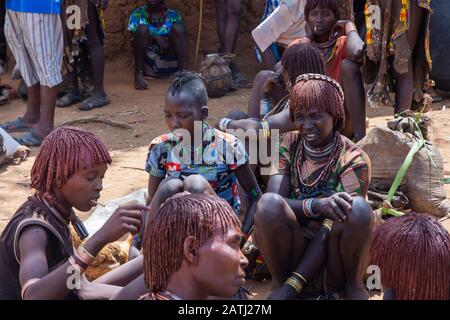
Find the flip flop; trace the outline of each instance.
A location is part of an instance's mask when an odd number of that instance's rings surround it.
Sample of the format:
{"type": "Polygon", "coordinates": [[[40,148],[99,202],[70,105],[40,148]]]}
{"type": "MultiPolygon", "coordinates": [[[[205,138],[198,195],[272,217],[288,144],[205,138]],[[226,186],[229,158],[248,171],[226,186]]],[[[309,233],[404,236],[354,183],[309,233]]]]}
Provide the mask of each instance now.
{"type": "Polygon", "coordinates": [[[79,107],[80,110],[85,111],[89,111],[94,109],[103,107],[111,103],[111,101],[106,94],[105,96],[97,97],[91,97],[83,101],[83,102],[79,107]]]}
{"type": "Polygon", "coordinates": [[[36,135],[33,130],[31,130],[22,136],[14,139],[20,144],[29,147],[37,147],[41,145],[43,140],[43,139],[36,135]]]}
{"type": "Polygon", "coordinates": [[[57,107],[62,108],[68,107],[73,105],[77,103],[82,101],[82,97],[80,95],[69,92],[57,100],[56,105],[57,107]]]}
{"type": "Polygon", "coordinates": [[[25,123],[22,118],[19,117],[14,120],[10,121],[0,125],[1,128],[6,131],[10,133],[15,132],[26,132],[32,130],[30,129],[32,128],[25,124],[25,123]]]}

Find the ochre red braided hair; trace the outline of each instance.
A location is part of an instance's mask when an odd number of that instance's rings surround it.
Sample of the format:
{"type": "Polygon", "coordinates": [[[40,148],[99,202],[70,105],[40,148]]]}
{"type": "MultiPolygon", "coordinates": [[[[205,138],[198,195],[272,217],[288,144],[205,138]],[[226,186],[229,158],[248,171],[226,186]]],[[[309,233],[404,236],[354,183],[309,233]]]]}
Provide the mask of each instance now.
{"type": "Polygon", "coordinates": [[[164,291],[172,274],[180,269],[183,261],[183,245],[186,238],[193,235],[196,239],[196,250],[201,247],[218,231],[225,236],[229,228],[236,228],[240,230],[240,222],[229,204],[224,200],[216,196],[197,194],[188,194],[190,195],[175,196],[167,200],[160,208],[158,212],[148,225],[143,240],[144,267],[145,281],[148,287],[153,291],[164,291]]]}
{"type": "Polygon", "coordinates": [[[401,217],[391,218],[384,222],[375,230],[371,250],[371,264],[379,266],[381,273],[381,280],[383,284],[395,290],[395,299],[404,300],[450,300],[450,235],[436,218],[426,214],[410,213],[401,217]]]}
{"type": "Polygon", "coordinates": [[[55,203],[54,188],[61,188],[74,173],[83,167],[91,167],[103,164],[111,164],[111,158],[105,145],[93,134],[82,129],[71,127],[60,127],[51,132],[44,140],[37,155],[31,171],[31,188],[36,189],[36,194],[42,196],[51,203],[55,203]]]}

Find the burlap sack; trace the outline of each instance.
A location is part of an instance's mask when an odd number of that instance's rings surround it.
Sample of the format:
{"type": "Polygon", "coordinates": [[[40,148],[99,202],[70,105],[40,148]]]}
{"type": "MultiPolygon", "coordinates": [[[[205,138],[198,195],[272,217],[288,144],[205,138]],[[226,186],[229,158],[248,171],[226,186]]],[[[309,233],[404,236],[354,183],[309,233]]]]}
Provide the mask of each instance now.
{"type": "Polygon", "coordinates": [[[201,62],[200,67],[200,75],[204,78],[207,91],[209,97],[214,98],[222,97],[230,90],[232,83],[232,73],[226,58],[221,56],[217,54],[210,54],[201,62]]]}
{"type": "MultiPolygon", "coordinates": [[[[443,159],[438,149],[431,144],[427,142],[426,147],[417,152],[406,175],[404,180],[405,186],[404,190],[410,201],[412,210],[417,212],[428,213],[440,217],[450,214],[450,203],[446,198],[446,194],[443,185],[443,159]]],[[[384,182],[392,184],[397,173],[404,161],[408,153],[417,140],[417,138],[410,134],[391,130],[386,127],[376,127],[369,132],[365,138],[358,143],[371,159],[372,169],[372,183],[379,182],[384,182]]]]}

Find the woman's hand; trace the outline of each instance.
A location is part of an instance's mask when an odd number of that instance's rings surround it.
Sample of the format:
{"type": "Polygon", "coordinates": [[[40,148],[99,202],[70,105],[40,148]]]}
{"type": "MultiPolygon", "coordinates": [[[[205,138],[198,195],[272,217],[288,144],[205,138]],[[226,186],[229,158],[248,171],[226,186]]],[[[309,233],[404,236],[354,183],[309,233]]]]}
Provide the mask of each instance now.
{"type": "Polygon", "coordinates": [[[124,234],[130,233],[134,235],[140,231],[142,224],[142,214],[146,214],[148,210],[148,207],[141,205],[130,205],[128,206],[119,207],[96,233],[93,237],[100,240],[103,245],[116,241],[121,238],[124,234]]]}
{"type": "Polygon", "coordinates": [[[339,37],[347,34],[346,27],[348,23],[352,23],[351,21],[347,20],[338,20],[335,24],[333,28],[331,33],[334,38],[338,38],[339,37]]]}
{"type": "Polygon", "coordinates": [[[315,214],[320,214],[324,218],[334,221],[342,222],[346,220],[351,211],[353,198],[347,193],[343,192],[341,193],[337,193],[327,198],[319,199],[315,199],[312,203],[312,209],[315,214]]]}

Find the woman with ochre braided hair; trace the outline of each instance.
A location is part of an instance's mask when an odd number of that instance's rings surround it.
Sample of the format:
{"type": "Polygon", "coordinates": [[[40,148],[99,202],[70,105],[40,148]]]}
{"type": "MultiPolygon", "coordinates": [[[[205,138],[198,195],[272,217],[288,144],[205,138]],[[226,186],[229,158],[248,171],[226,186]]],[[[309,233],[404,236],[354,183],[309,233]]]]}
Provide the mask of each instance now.
{"type": "Polygon", "coordinates": [[[248,265],[248,261],[240,250],[240,242],[243,235],[241,231],[241,223],[227,201],[215,195],[199,194],[192,194],[186,191],[175,195],[164,202],[146,228],[143,241],[143,274],[131,282],[116,295],[113,299],[126,300],[205,300],[209,298],[219,297],[223,299],[235,298],[245,280],[244,268],[248,265]]]}
{"type": "MultiPolygon", "coordinates": [[[[117,240],[127,233],[137,234],[140,230],[142,212],[146,212],[148,208],[140,205],[131,205],[118,208],[99,230],[82,245],[76,249],[73,248],[69,224],[73,226],[79,237],[83,240],[89,235],[73,209],[88,211],[95,206],[102,189],[102,182],[107,166],[112,160],[105,145],[94,135],[81,129],[68,127],[62,127],[55,130],[45,138],[31,171],[31,187],[37,191],[18,209],[5,228],[0,238],[0,300],[5,299],[76,299],[81,297],[73,290],[81,288],[84,271],[94,260],[98,252],[107,244],[117,240]]],[[[117,281],[107,283],[114,286],[105,286],[106,282],[99,282],[86,284],[91,292],[91,297],[97,295],[107,299],[128,282],[126,276],[131,281],[142,272],[140,261],[129,263],[136,266],[119,275],[114,270],[107,277],[112,278],[115,273],[117,281]]]]}
{"type": "Polygon", "coordinates": [[[343,103],[344,95],[339,83],[329,77],[318,74],[305,74],[298,77],[297,82],[290,94],[289,112],[298,130],[286,133],[280,143],[278,172],[270,177],[268,185],[268,193],[264,194],[258,203],[255,218],[255,238],[272,276],[274,288],[269,298],[276,299],[292,299],[297,297],[317,279],[318,275],[323,275],[320,288],[316,290],[322,297],[335,298],[343,292],[348,299],[367,299],[368,295],[362,281],[372,223],[372,213],[369,205],[365,200],[370,179],[370,163],[366,154],[355,144],[339,133],[345,121],[345,113],[343,103]]]}
{"type": "Polygon", "coordinates": [[[235,294],[244,283],[245,279],[244,269],[248,262],[239,247],[242,234],[240,230],[240,222],[230,205],[224,200],[216,196],[188,194],[184,193],[167,200],[147,227],[144,242],[144,265],[145,283],[152,291],[143,299],[166,300],[180,299],[187,300],[205,300],[210,296],[230,298],[235,294]]]}

